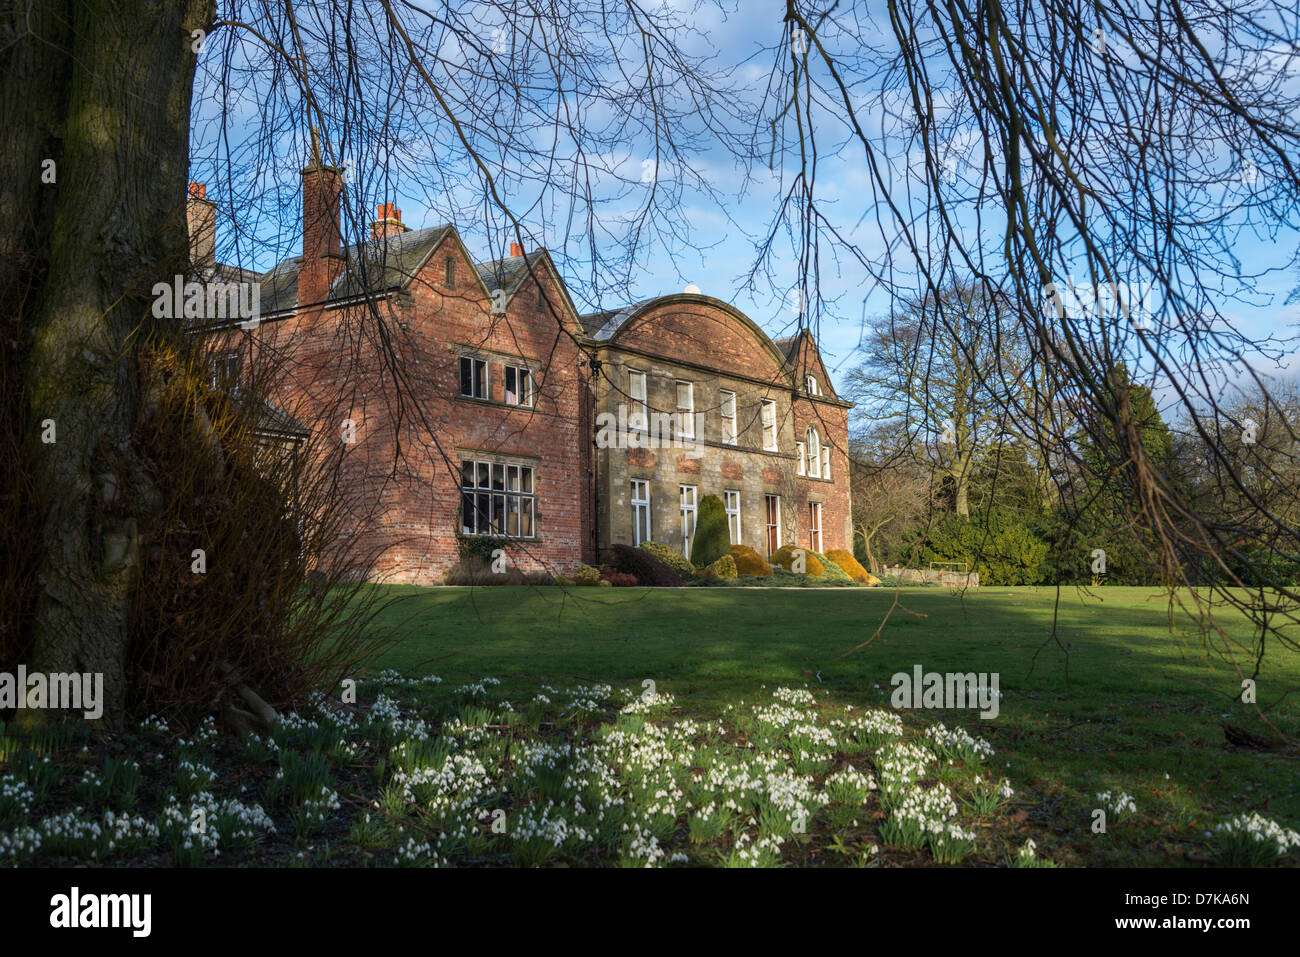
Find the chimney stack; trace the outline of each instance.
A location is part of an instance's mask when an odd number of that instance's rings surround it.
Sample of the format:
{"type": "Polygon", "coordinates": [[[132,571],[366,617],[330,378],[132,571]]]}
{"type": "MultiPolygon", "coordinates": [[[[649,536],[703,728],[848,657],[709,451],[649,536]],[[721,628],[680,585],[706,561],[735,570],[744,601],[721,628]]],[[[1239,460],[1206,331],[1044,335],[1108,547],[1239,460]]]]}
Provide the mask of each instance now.
{"type": "Polygon", "coordinates": [[[187,214],[190,260],[192,268],[198,273],[207,276],[215,269],[215,231],[216,203],[206,199],[206,185],[191,181],[189,185],[187,204],[187,214]]]}
{"type": "Polygon", "coordinates": [[[523,248],[518,242],[511,242],[510,247],[510,257],[519,257],[523,256],[523,248]]]}
{"type": "Polygon", "coordinates": [[[390,202],[379,205],[377,213],[377,220],[371,224],[371,239],[375,240],[401,234],[411,230],[402,223],[400,209],[390,202]]]}
{"type": "Polygon", "coordinates": [[[316,129],[312,128],[311,154],[308,165],[301,170],[303,193],[303,251],[298,263],[298,309],[323,303],[327,297],[330,285],[344,267],[344,258],[341,250],[340,199],[342,188],[342,172],[339,168],[325,165],[321,160],[316,129]]]}

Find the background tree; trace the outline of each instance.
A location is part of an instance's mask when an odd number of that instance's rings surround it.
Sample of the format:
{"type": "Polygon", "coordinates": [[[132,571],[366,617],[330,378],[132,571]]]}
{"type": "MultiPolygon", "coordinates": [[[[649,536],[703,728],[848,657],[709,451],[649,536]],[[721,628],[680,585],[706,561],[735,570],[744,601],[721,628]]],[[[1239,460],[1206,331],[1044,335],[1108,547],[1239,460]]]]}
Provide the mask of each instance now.
{"type": "Polygon", "coordinates": [[[856,552],[860,553],[860,560],[872,574],[881,574],[882,556],[888,561],[891,541],[896,541],[903,531],[917,521],[921,520],[930,497],[930,477],[910,462],[867,457],[868,450],[858,443],[850,460],[851,474],[852,518],[856,552]]]}
{"type": "Polygon", "coordinates": [[[933,461],[951,487],[954,511],[963,518],[970,515],[970,487],[977,460],[1005,428],[1010,404],[1009,384],[1017,382],[1023,363],[1005,326],[1003,308],[979,286],[955,286],[904,305],[900,311],[871,325],[864,339],[862,364],[848,373],[846,390],[861,406],[857,414],[871,422],[884,424],[905,436],[908,454],[917,462],[933,461]]]}

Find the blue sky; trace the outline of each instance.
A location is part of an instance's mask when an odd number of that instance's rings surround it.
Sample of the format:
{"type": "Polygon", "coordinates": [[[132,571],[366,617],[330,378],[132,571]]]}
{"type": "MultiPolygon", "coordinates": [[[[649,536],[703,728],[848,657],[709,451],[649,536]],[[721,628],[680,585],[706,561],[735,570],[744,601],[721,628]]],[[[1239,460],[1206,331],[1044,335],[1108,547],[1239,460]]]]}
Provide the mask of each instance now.
{"type": "MultiPolygon", "coordinates": [[[[788,187],[791,169],[751,169],[748,182],[727,151],[715,146],[693,155],[690,162],[710,189],[700,189],[676,179],[672,164],[661,164],[654,172],[665,187],[682,186],[675,214],[689,234],[654,237],[640,249],[626,277],[627,290],[613,277],[612,288],[593,289],[583,276],[587,266],[583,240],[565,196],[536,197],[524,189],[508,194],[516,208],[532,210],[524,219],[529,231],[550,249],[581,305],[611,307],[628,300],[681,291],[688,283],[737,306],[775,337],[794,330],[797,312],[787,292],[797,281],[799,269],[789,241],[772,248],[756,290],[747,281],[784,189],[788,187]]],[[[683,40],[688,51],[712,57],[714,67],[728,65],[728,78],[757,98],[770,78],[775,46],[781,43],[785,4],[776,0],[745,0],[731,11],[681,0],[671,0],[695,30],[683,40]]],[[[1300,318],[1300,307],[1283,303],[1300,278],[1289,266],[1300,239],[1294,229],[1260,229],[1257,224],[1238,233],[1231,250],[1244,269],[1258,274],[1238,301],[1220,304],[1226,319],[1251,336],[1286,335],[1300,318]]],[[[890,295],[867,278],[858,264],[834,257],[824,248],[821,268],[822,296],[832,304],[819,323],[820,345],[837,385],[853,364],[863,319],[888,312],[890,295]]],[[[881,234],[872,211],[875,200],[860,146],[821,156],[817,176],[819,202],[838,228],[866,249],[878,249],[889,237],[881,234]]],[[[288,200],[296,190],[302,140],[284,134],[277,144],[275,166],[258,171],[255,187],[267,194],[278,185],[276,200],[257,210],[257,249],[244,248],[245,264],[265,269],[297,244],[296,202],[288,200]]],[[[436,185],[406,176],[376,187],[374,170],[362,170],[359,192],[396,201],[408,226],[419,227],[455,219],[472,253],[486,259],[494,254],[480,223],[449,214],[449,208],[475,201],[462,184],[450,183],[445,196],[436,185]]],[[[653,150],[644,138],[634,138],[598,160],[610,176],[598,188],[597,221],[614,229],[642,198],[637,192],[653,150]]],[[[914,176],[920,159],[900,149],[889,154],[898,175],[896,202],[918,203],[914,176]]],[[[261,105],[246,96],[232,114],[251,131],[259,121],[261,105]]],[[[197,123],[194,155],[210,155],[212,127],[197,123]]],[[[982,222],[975,235],[985,244],[1001,224],[982,222]]],[[[211,166],[197,162],[193,177],[220,179],[211,166]]],[[[211,116],[216,106],[200,101],[195,116],[211,116]]],[[[971,160],[953,143],[962,164],[971,160]]]]}

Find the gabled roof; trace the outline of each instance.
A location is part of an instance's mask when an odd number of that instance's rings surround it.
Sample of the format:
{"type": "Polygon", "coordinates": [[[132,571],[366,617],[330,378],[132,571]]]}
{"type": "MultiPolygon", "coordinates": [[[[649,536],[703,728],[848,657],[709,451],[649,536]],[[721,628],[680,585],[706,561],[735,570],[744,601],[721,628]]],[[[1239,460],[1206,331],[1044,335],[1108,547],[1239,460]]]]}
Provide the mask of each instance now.
{"type": "Polygon", "coordinates": [[[501,288],[505,291],[507,299],[512,296],[530,275],[530,268],[535,272],[541,269],[546,256],[542,250],[537,250],[525,256],[515,256],[474,264],[486,287],[490,290],[501,288]]]}
{"type": "MultiPolygon", "coordinates": [[[[332,282],[326,302],[340,302],[368,294],[375,294],[403,288],[416,276],[433,251],[453,229],[449,223],[349,245],[344,252],[348,265],[332,282]]],[[[297,305],[298,257],[292,257],[279,263],[261,277],[261,311],[265,316],[293,310],[297,305]]]]}
{"type": "Polygon", "coordinates": [[[797,333],[795,336],[777,337],[772,340],[774,345],[779,349],[786,358],[787,362],[793,363],[800,336],[797,333]]]}

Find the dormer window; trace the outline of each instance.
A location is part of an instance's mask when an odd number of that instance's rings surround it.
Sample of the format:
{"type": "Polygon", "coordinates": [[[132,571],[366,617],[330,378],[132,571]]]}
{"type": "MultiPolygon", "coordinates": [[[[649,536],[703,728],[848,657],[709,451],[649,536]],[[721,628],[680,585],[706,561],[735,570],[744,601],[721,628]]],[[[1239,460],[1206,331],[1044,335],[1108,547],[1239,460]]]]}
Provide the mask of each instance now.
{"type": "Polygon", "coordinates": [[[808,394],[816,396],[821,394],[819,383],[813,375],[807,375],[805,378],[805,389],[808,394]]]}

